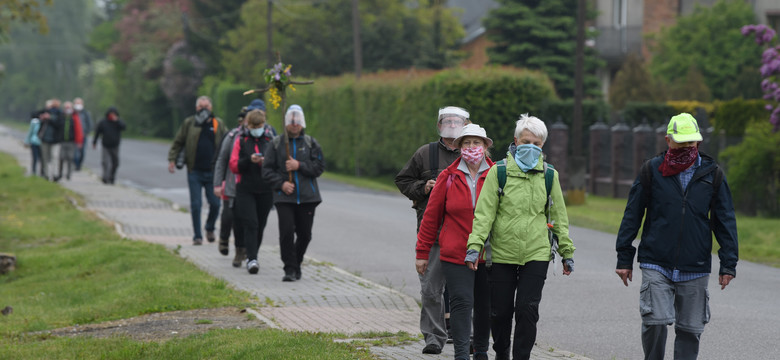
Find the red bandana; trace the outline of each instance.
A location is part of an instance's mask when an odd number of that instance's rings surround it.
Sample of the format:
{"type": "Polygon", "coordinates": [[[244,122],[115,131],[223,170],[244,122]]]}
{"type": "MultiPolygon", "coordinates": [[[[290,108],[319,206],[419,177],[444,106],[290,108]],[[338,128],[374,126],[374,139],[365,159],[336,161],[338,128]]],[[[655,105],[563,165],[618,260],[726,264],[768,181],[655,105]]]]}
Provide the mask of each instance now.
{"type": "Polygon", "coordinates": [[[667,151],[664,159],[658,169],[664,177],[669,176],[676,175],[689,168],[695,162],[698,157],[698,146],[690,146],[692,147],[687,147],[672,149],[671,148],[667,151]]]}

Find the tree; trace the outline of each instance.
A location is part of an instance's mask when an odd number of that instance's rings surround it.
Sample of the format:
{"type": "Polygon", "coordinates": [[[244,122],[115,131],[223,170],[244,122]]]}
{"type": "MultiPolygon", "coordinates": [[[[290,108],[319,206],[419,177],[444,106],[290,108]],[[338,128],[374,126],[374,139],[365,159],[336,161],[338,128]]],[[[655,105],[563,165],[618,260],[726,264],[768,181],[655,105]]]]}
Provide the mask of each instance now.
{"type": "Polygon", "coordinates": [[[754,15],[750,4],[743,1],[720,1],[711,7],[697,6],[691,15],[679,18],[676,24],[663,30],[655,36],[655,45],[651,47],[653,56],[649,69],[653,75],[669,83],[684,77],[691,66],[696,66],[701,73],[707,86],[715,99],[727,99],[727,96],[741,96],[745,94],[735,94],[729,84],[737,79],[745,68],[758,68],[760,64],[760,49],[744,41],[740,32],[740,27],[745,24],[754,22],[754,15]]]}
{"type": "Polygon", "coordinates": [[[191,12],[187,14],[187,21],[186,35],[188,45],[199,59],[203,59],[207,67],[206,72],[214,74],[221,72],[221,59],[222,51],[226,49],[224,42],[226,33],[240,24],[241,7],[247,0],[189,0],[191,12]]]}
{"type": "MultiPolygon", "coordinates": [[[[500,0],[501,6],[491,11],[484,22],[490,39],[494,42],[495,46],[488,49],[488,55],[492,63],[542,70],[552,79],[559,95],[564,98],[572,98],[574,90],[574,82],[576,39],[576,22],[577,0],[500,0]]],[[[585,95],[597,97],[600,93],[598,79],[594,73],[601,64],[593,48],[586,48],[584,87],[585,95]]],[[[593,20],[595,13],[589,10],[588,18],[593,20]]]]}
{"type": "Polygon", "coordinates": [[[691,65],[684,77],[677,79],[669,86],[669,91],[667,92],[669,95],[669,100],[691,100],[705,102],[711,101],[712,97],[710,89],[709,89],[701,72],[696,65],[691,65]]]}
{"type": "Polygon", "coordinates": [[[0,36],[5,36],[9,32],[11,24],[17,21],[24,23],[34,23],[38,25],[38,32],[42,34],[47,34],[49,29],[47,19],[43,12],[42,6],[52,6],[52,0],[0,0],[0,36]]]}
{"type": "Polygon", "coordinates": [[[755,32],[755,40],[758,45],[767,45],[767,49],[762,53],[762,65],[760,69],[760,74],[764,78],[761,83],[761,88],[764,94],[763,98],[773,103],[767,104],[766,109],[771,112],[770,121],[773,124],[775,133],[780,129],[780,42],[772,46],[772,42],[775,38],[776,34],[774,30],[764,25],[747,25],[742,28],[742,33],[746,36],[755,32]]]}
{"type": "Polygon", "coordinates": [[[658,86],[648,72],[644,63],[639,57],[630,53],[616,75],[610,87],[609,94],[609,101],[614,110],[622,110],[626,103],[630,101],[645,102],[654,102],[660,100],[662,97],[658,90],[658,86]]]}

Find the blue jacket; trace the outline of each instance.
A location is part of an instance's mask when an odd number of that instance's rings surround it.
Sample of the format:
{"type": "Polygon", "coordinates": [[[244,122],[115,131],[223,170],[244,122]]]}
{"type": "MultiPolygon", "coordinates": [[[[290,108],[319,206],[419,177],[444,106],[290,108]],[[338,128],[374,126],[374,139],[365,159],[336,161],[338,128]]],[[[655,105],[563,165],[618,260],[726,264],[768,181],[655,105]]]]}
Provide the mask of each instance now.
{"type": "Polygon", "coordinates": [[[658,169],[663,159],[663,155],[650,159],[652,178],[650,196],[644,196],[640,176],[633,183],[616,241],[617,259],[617,269],[632,269],[636,249],[632,244],[644,219],[643,231],[639,248],[638,262],[653,264],[686,272],[711,273],[712,232],[719,243],[720,274],[736,275],[736,266],[738,259],[738,244],[736,220],[732,198],[725,176],[717,193],[717,197],[713,199],[714,188],[712,184],[717,165],[711,157],[700,153],[702,160],[701,165],[693,175],[686,191],[683,190],[678,175],[663,177],[658,169]]]}

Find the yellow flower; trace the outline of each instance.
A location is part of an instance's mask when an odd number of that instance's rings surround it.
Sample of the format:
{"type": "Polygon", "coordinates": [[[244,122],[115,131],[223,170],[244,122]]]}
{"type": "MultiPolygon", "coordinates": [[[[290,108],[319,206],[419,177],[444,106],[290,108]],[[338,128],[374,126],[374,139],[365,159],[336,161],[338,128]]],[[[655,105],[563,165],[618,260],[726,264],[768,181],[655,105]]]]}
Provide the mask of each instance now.
{"type": "Polygon", "coordinates": [[[296,90],[292,84],[290,84],[289,87],[292,91],[296,91],[296,90]]]}
{"type": "Polygon", "coordinates": [[[273,87],[268,91],[269,93],[269,102],[273,105],[274,109],[278,109],[281,103],[281,98],[279,94],[277,88],[273,87]]]}

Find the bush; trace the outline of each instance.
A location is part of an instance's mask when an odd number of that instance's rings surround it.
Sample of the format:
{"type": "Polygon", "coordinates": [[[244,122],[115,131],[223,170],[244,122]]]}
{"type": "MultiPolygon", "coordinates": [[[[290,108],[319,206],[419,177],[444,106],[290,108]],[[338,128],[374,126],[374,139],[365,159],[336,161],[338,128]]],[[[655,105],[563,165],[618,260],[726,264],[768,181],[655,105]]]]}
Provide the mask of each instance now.
{"type": "Polygon", "coordinates": [[[757,121],[748,124],[745,133],[745,139],[741,144],[729,147],[721,153],[721,157],[727,166],[729,182],[737,209],[744,213],[751,215],[759,214],[774,217],[780,217],[780,159],[777,155],[777,149],[780,149],[780,132],[774,132],[770,123],[766,121],[757,121]]]}
{"type": "Polygon", "coordinates": [[[674,107],[664,103],[638,102],[628,102],[622,112],[623,119],[625,123],[632,127],[638,125],[647,120],[648,124],[652,126],[658,126],[667,124],[670,117],[676,115],[677,113],[674,107]]]}
{"type": "Polygon", "coordinates": [[[766,101],[762,100],[745,100],[739,98],[723,102],[716,108],[713,121],[717,132],[724,130],[727,136],[742,136],[745,132],[746,127],[751,123],[757,121],[766,121],[770,113],[765,109],[766,101]]]}

